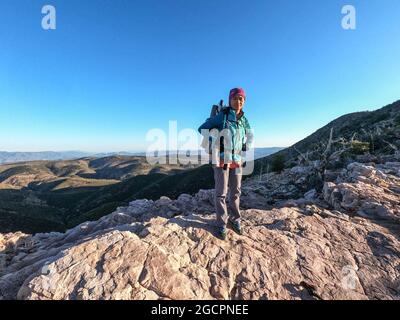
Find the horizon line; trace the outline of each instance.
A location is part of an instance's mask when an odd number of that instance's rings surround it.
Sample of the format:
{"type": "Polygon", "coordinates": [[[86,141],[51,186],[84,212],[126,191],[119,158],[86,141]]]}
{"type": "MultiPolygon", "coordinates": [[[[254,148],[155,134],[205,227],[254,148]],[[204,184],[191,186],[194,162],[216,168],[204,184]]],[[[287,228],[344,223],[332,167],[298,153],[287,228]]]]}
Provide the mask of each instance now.
{"type": "MultiPolygon", "coordinates": [[[[45,150],[31,151],[27,151],[11,150],[13,151],[5,150],[0,150],[0,153],[47,153],[70,153],[74,152],[81,153],[98,154],[107,153],[145,153],[148,151],[144,150],[139,150],[129,151],[125,150],[115,151],[92,151],[74,150],[70,150],[66,149],[64,150],[45,150]]],[[[261,147],[258,146],[251,149],[267,149],[278,148],[282,149],[290,147],[291,146],[270,146],[272,147],[265,146],[261,147]]],[[[197,149],[178,150],[168,149],[162,150],[158,150],[159,152],[184,151],[198,151],[203,149],[199,148],[197,149]]]]}

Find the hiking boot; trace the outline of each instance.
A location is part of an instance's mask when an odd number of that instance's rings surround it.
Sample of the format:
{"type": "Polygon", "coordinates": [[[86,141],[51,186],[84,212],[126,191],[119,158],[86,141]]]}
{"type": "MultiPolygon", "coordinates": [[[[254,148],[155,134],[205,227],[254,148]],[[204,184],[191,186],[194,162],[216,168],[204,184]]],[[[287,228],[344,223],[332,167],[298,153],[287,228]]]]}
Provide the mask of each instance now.
{"type": "Polygon", "coordinates": [[[227,236],[227,231],[225,227],[218,227],[217,232],[217,237],[222,240],[225,240],[227,236]]]}
{"type": "Polygon", "coordinates": [[[232,227],[232,228],[237,234],[242,235],[242,231],[241,226],[239,221],[235,221],[229,220],[229,222],[232,227]]]}

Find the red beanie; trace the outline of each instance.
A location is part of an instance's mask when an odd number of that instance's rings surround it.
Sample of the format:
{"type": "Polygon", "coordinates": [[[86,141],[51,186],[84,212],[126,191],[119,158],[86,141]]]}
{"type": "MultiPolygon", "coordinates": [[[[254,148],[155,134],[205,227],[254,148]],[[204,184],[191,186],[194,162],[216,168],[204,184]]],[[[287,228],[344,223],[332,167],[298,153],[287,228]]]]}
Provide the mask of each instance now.
{"type": "Polygon", "coordinates": [[[231,99],[232,98],[236,95],[239,94],[245,98],[243,99],[246,99],[246,95],[244,89],[240,88],[234,88],[230,90],[229,97],[229,103],[231,99]]]}

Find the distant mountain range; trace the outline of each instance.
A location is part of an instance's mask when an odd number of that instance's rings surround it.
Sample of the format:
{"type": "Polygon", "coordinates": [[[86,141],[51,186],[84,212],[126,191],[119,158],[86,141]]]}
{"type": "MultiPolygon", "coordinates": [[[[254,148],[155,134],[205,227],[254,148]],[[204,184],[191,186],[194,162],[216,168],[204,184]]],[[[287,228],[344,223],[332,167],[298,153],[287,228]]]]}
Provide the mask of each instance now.
{"type": "Polygon", "coordinates": [[[34,152],[14,152],[0,151],[0,164],[5,163],[10,163],[27,161],[46,160],[62,160],[73,159],[88,156],[91,154],[85,152],[75,151],[56,152],[52,151],[34,152]]]}
{"type": "MultiPolygon", "coordinates": [[[[146,152],[129,152],[125,151],[117,152],[112,152],[98,153],[79,151],[63,151],[57,152],[53,151],[31,152],[14,152],[0,151],[0,164],[21,162],[32,161],[44,160],[48,161],[65,160],[70,160],[82,158],[87,157],[93,157],[100,158],[112,156],[146,156],[146,152]]],[[[266,147],[264,148],[255,148],[254,152],[255,156],[255,160],[261,158],[276,152],[283,149],[282,147],[266,147]]]]}

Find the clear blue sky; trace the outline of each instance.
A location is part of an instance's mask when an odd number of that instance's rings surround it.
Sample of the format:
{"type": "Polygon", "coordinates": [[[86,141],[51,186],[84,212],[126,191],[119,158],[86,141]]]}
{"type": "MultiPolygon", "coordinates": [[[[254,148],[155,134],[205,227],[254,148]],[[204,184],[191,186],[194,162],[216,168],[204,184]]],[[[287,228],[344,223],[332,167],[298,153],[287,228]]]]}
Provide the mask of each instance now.
{"type": "Polygon", "coordinates": [[[152,128],[167,129],[169,120],[178,120],[178,129],[197,128],[205,120],[212,104],[227,96],[230,87],[243,86],[249,95],[244,110],[256,133],[256,146],[289,146],[339,116],[350,112],[377,109],[400,98],[400,0],[341,1],[333,0],[236,1],[232,0],[87,0],[83,1],[69,0],[0,0],[0,150],[15,151],[60,150],[113,151],[145,149],[145,133],[152,128]],[[341,28],[341,7],[350,3],[357,8],[357,29],[349,32],[341,28]],[[57,30],[46,31],[41,28],[42,5],[53,4],[57,10],[57,30]]]}

